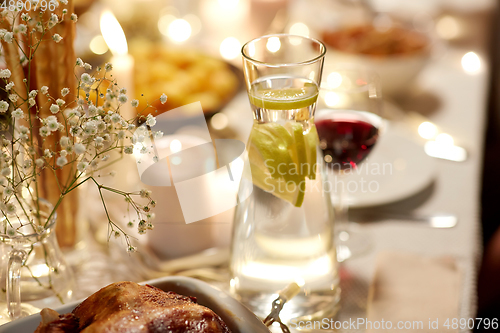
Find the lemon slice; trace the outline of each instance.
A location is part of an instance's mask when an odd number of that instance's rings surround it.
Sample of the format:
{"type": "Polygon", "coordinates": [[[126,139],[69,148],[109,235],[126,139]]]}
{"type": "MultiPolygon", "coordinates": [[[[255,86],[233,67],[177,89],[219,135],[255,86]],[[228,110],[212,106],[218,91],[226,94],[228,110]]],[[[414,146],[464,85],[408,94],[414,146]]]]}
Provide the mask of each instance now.
{"type": "Polygon", "coordinates": [[[255,107],[276,110],[288,110],[305,108],[316,102],[318,95],[318,88],[313,85],[309,85],[301,88],[265,89],[262,89],[250,92],[249,97],[250,101],[255,107]]]}
{"type": "Polygon", "coordinates": [[[272,193],[276,196],[293,204],[299,208],[302,204],[304,199],[306,187],[306,178],[315,179],[315,172],[317,135],[314,126],[305,134],[303,124],[291,121],[282,125],[277,123],[255,124],[251,132],[248,148],[253,183],[262,189],[272,193]]]}

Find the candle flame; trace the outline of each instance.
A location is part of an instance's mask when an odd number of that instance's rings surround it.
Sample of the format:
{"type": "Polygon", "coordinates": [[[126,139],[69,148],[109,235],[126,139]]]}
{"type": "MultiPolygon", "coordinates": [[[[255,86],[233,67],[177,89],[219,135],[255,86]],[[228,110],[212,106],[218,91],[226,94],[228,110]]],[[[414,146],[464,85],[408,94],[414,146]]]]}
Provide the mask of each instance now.
{"type": "Polygon", "coordinates": [[[101,16],[100,25],[101,33],[106,43],[113,54],[114,55],[126,55],[128,52],[128,47],[126,37],[124,32],[121,26],[115,16],[109,11],[104,11],[101,16]]]}

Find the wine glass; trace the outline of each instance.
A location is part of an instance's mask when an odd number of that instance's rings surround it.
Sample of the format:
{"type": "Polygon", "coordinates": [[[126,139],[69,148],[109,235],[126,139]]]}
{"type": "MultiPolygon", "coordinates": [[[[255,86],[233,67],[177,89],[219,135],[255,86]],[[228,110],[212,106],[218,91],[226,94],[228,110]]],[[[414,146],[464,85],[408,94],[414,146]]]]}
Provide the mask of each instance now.
{"type": "Polygon", "coordinates": [[[358,172],[360,165],[370,153],[378,139],[383,121],[381,117],[382,111],[382,98],[379,78],[374,72],[367,69],[345,67],[324,73],[326,80],[322,83],[318,100],[318,110],[316,115],[315,122],[320,142],[320,147],[323,152],[324,163],[327,167],[330,191],[334,194],[337,242],[337,256],[339,263],[349,258],[360,255],[368,251],[371,245],[370,237],[364,233],[354,230],[348,219],[348,195],[354,188],[358,189],[364,184],[350,184],[349,173],[358,172]]]}

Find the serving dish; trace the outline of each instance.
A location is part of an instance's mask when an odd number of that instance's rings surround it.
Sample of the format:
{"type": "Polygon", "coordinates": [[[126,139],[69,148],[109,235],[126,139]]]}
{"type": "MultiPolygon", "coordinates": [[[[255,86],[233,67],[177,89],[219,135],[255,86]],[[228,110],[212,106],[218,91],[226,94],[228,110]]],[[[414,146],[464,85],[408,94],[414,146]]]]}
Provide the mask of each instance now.
{"type": "MultiPolygon", "coordinates": [[[[140,283],[143,284],[149,284],[165,291],[173,291],[179,294],[197,297],[198,303],[209,308],[219,315],[233,333],[268,333],[270,332],[264,324],[249,310],[239,302],[224,292],[204,282],[192,278],[173,276],[169,276],[140,283]]],[[[35,314],[0,326],[0,333],[33,333],[39,324],[41,319],[40,314],[35,314]]],[[[61,314],[70,312],[82,301],[80,300],[54,309],[61,314]]]]}

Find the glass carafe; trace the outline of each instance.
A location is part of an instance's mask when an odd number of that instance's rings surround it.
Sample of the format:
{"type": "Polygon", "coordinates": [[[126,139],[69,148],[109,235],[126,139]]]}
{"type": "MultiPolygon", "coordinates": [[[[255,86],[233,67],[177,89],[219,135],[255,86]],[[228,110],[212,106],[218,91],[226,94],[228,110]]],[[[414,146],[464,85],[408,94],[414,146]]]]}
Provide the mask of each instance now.
{"type": "Polygon", "coordinates": [[[269,35],[250,41],[242,48],[245,79],[254,120],[247,147],[251,176],[242,176],[239,197],[249,197],[236,207],[233,231],[230,266],[232,277],[230,285],[232,293],[259,316],[264,317],[270,312],[272,301],[277,298],[277,292],[295,281],[301,288],[301,292],[286,304],[281,313],[282,320],[286,321],[329,317],[335,314],[340,296],[339,281],[334,241],[334,221],[332,205],[318,147],[318,139],[314,121],[314,112],[326,49],[322,43],[314,39],[290,35],[269,35]]]}

